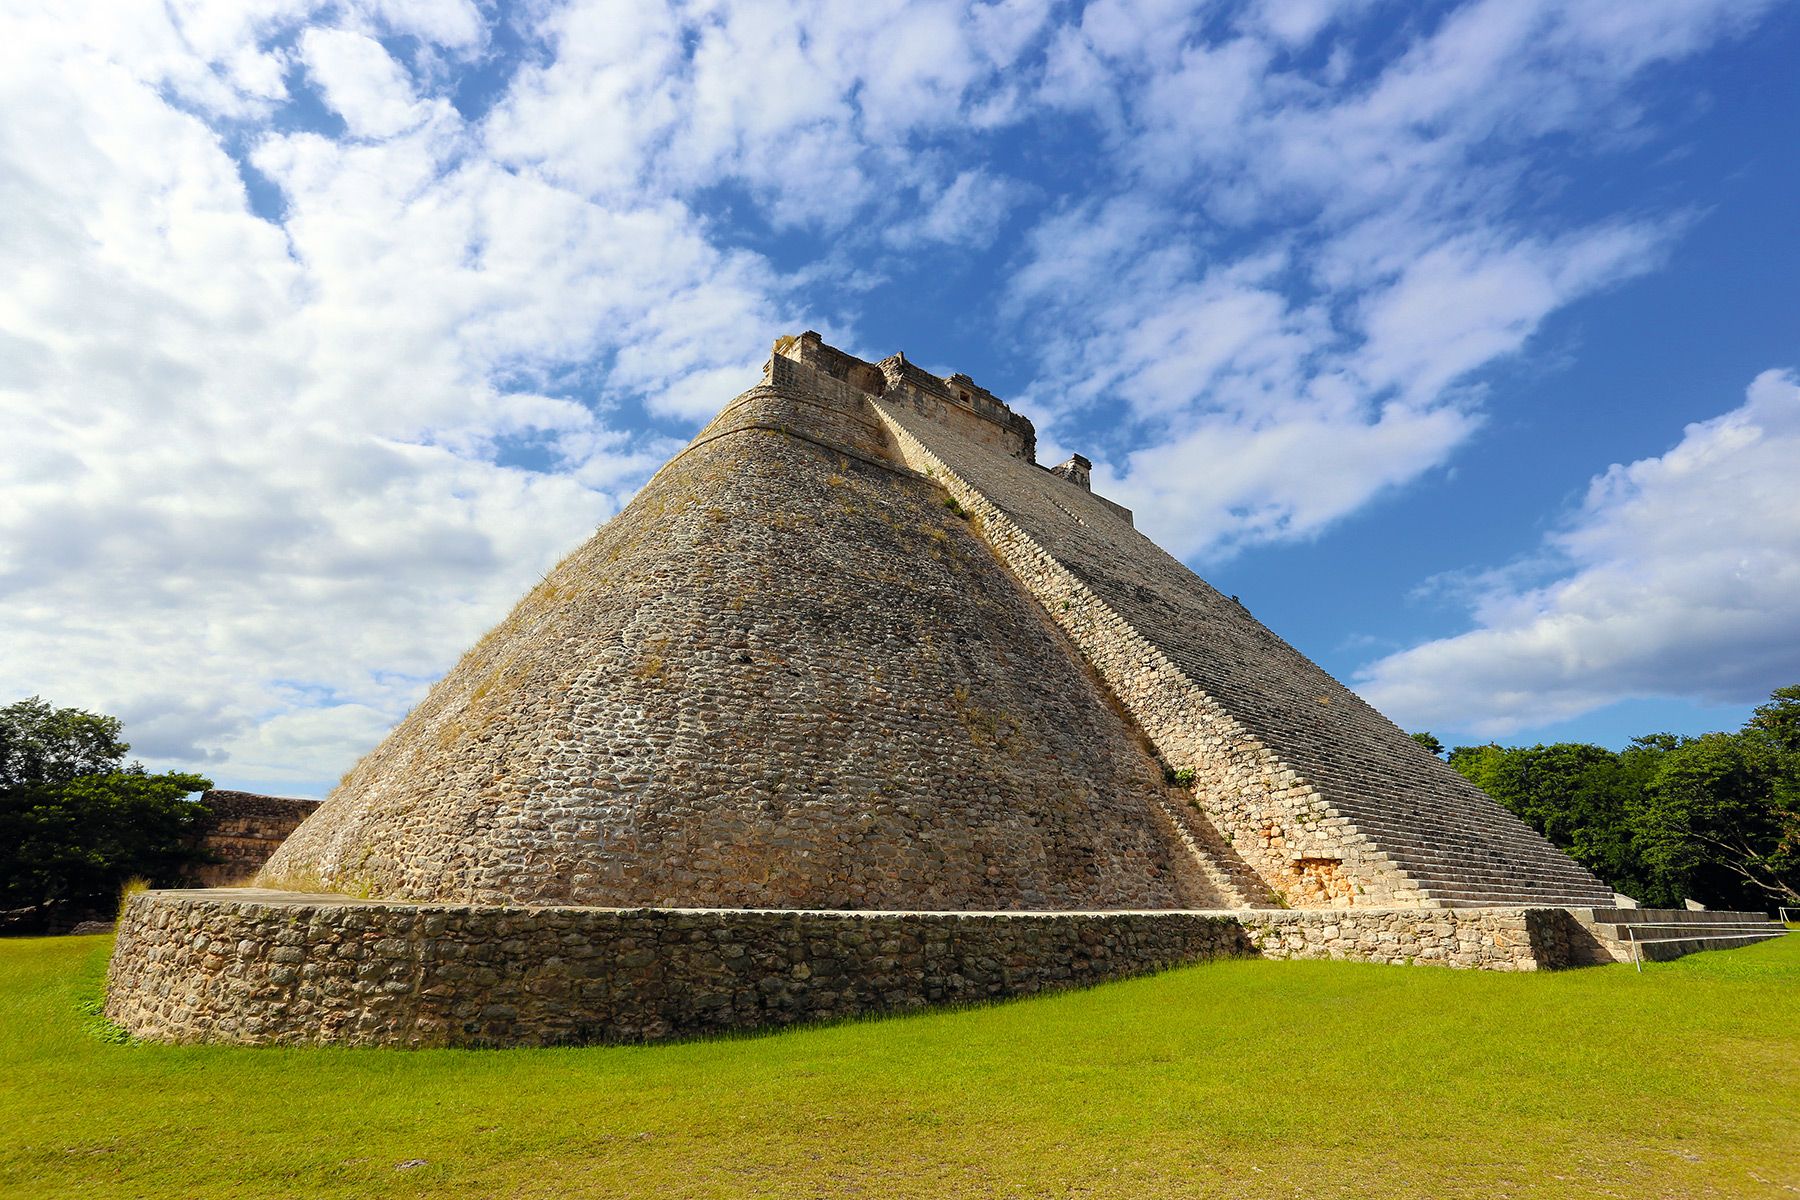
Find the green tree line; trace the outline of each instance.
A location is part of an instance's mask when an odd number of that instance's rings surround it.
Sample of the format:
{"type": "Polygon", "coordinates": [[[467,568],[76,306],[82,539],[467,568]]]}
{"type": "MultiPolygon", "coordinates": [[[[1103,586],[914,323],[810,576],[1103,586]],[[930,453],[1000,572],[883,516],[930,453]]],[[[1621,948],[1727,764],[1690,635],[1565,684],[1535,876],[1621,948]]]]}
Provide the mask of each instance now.
{"type": "Polygon", "coordinates": [[[140,877],[156,887],[186,883],[194,867],[207,859],[196,838],[208,819],[208,809],[187,797],[212,786],[203,776],[174,772],[154,774],[124,759],[129,750],[119,719],[74,708],[55,708],[38,696],[0,707],[0,928],[22,931],[52,929],[85,919],[111,917],[126,881],[140,877]]]}
{"type": "MultiPolygon", "coordinates": [[[[1640,736],[1619,752],[1582,742],[1507,748],[1496,744],[1456,747],[1446,752],[1449,764],[1615,889],[1652,906],[1677,906],[1690,899],[1714,908],[1757,909],[1800,905],[1800,685],[1777,689],[1738,731],[1682,737],[1664,733],[1640,736]]],[[[1434,753],[1445,753],[1437,739],[1425,733],[1412,735],[1434,753]]]]}

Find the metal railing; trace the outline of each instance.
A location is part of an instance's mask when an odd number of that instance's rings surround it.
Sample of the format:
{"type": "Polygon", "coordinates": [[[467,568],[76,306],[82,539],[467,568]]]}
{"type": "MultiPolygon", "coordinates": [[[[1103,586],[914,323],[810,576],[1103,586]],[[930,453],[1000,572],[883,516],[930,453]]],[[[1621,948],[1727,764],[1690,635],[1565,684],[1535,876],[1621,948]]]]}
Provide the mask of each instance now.
{"type": "Polygon", "coordinates": [[[1768,940],[1798,931],[1785,928],[1785,921],[1780,924],[1765,921],[1754,925],[1750,922],[1724,922],[1712,923],[1690,922],[1661,922],[1623,923],[1637,972],[1641,974],[1643,962],[1640,947],[1671,942],[1729,940],[1768,940]],[[1721,928],[1735,928],[1755,931],[1728,934],[1710,933],[1694,933],[1682,936],[1639,939],[1635,934],[1640,929],[1706,930],[1721,928]]]}

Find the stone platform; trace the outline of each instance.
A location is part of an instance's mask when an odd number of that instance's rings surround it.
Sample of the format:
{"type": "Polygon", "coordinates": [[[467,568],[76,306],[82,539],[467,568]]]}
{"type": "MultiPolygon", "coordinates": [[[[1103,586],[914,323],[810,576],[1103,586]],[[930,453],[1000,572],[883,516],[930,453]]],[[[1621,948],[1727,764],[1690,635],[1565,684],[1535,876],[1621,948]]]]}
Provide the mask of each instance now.
{"type": "Polygon", "coordinates": [[[1053,912],[926,912],[479,906],[405,903],[246,889],[138,893],[125,910],[109,975],[106,1015],[135,1035],[158,1040],[237,1043],[426,1046],[517,1046],[648,1041],[1013,997],[1115,979],[1218,957],[1330,958],[1517,971],[1595,962],[1583,928],[1568,910],[1548,908],[1053,912]]]}

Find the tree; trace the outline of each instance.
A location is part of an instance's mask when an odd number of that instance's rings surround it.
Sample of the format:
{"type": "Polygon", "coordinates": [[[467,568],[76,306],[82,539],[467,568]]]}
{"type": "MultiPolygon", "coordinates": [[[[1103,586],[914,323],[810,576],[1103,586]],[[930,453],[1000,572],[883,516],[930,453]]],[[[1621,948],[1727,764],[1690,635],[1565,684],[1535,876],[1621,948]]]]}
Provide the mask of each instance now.
{"type": "Polygon", "coordinates": [[[1800,685],[1793,685],[1774,690],[1769,701],[1757,707],[1746,725],[1746,731],[1768,740],[1776,749],[1789,754],[1800,753],[1800,685]]]}
{"type": "Polygon", "coordinates": [[[1428,731],[1419,731],[1408,735],[1433,755],[1441,758],[1445,752],[1445,747],[1441,741],[1428,731]]]}
{"type": "Polygon", "coordinates": [[[0,791],[66,783],[78,775],[106,773],[120,768],[130,745],[122,741],[120,720],[74,708],[56,708],[35,696],[0,709],[0,791]]]}
{"type": "Polygon", "coordinates": [[[1644,786],[1639,822],[1647,858],[1666,886],[1716,906],[1758,907],[1800,903],[1800,685],[1775,689],[1737,734],[1716,733],[1671,744],[1644,786]]]}
{"type": "Polygon", "coordinates": [[[1568,743],[1535,747],[1458,746],[1447,755],[1450,764],[1611,886],[1655,906],[1674,906],[1690,898],[1714,907],[1764,908],[1777,904],[1800,904],[1800,685],[1776,689],[1739,731],[1691,738],[1662,733],[1640,736],[1617,754],[1602,747],[1568,743]]]}
{"type": "Polygon", "coordinates": [[[128,749],[118,719],[73,708],[55,708],[36,696],[0,709],[0,908],[13,910],[16,921],[43,924],[55,912],[86,917],[109,913],[126,881],[139,876],[161,886],[186,882],[192,867],[208,858],[197,843],[209,815],[205,807],[186,798],[212,785],[203,776],[181,773],[149,774],[141,764],[123,762],[128,749]]]}
{"type": "Polygon", "coordinates": [[[1498,746],[1458,747],[1450,752],[1449,764],[1616,890],[1643,897],[1650,881],[1634,843],[1631,805],[1641,788],[1636,779],[1643,764],[1600,746],[1576,743],[1560,743],[1527,748],[1498,746]]]}

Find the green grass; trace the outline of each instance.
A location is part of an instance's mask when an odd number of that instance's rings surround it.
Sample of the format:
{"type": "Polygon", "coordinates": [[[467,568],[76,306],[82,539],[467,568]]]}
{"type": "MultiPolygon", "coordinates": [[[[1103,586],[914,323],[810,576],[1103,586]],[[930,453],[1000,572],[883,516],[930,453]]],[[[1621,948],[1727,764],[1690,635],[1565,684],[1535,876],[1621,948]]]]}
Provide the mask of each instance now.
{"type": "Polygon", "coordinates": [[[1223,962],[1031,1001],[739,1039],[648,1047],[485,1052],[251,1050],[110,1043],[83,1004],[94,997],[111,938],[0,941],[0,1194],[25,1196],[718,1196],[1791,1197],[1800,1185],[1800,937],[1658,965],[1522,976],[1332,963],[1223,962]]]}

